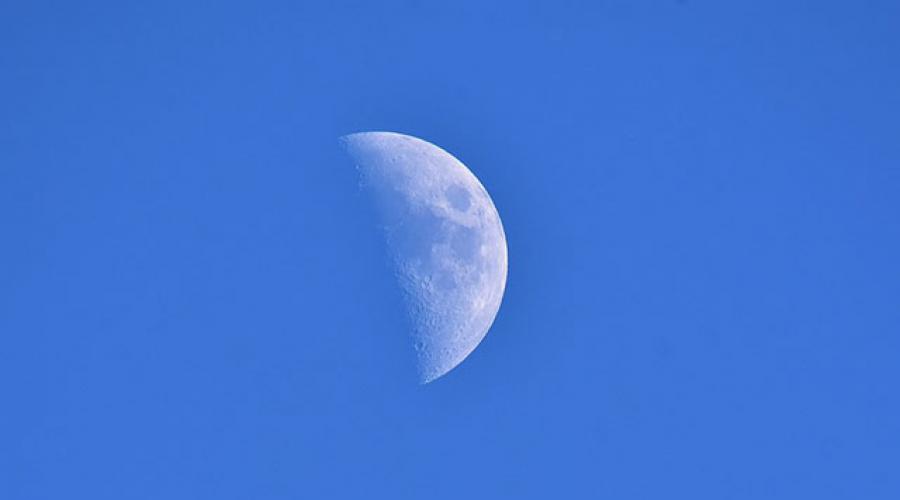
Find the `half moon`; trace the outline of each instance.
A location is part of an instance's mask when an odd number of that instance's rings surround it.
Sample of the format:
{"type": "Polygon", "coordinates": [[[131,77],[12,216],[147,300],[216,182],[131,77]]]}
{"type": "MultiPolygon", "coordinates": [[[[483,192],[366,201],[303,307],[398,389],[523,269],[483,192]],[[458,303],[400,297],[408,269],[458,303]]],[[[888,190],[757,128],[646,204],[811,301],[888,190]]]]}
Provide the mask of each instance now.
{"type": "Polygon", "coordinates": [[[464,360],[483,339],[497,315],[505,288],[508,264],[506,239],[499,215],[485,188],[468,168],[443,149],[415,137],[391,132],[364,132],[343,136],[340,141],[359,171],[363,187],[373,193],[378,206],[397,277],[407,304],[412,326],[412,339],[421,383],[427,383],[445,374],[464,360]]]}

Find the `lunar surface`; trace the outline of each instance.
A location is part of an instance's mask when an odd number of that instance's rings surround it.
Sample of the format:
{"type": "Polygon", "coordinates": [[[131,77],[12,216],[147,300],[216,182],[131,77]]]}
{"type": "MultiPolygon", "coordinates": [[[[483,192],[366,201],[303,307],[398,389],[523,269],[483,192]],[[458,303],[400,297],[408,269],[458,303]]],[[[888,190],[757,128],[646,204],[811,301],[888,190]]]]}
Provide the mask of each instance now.
{"type": "Polygon", "coordinates": [[[358,169],[363,187],[373,193],[381,214],[388,246],[409,311],[412,327],[411,339],[417,357],[420,382],[424,384],[444,375],[464,360],[479,344],[493,323],[501,303],[507,278],[507,248],[505,234],[497,211],[489,195],[477,178],[456,158],[433,144],[408,135],[386,132],[366,132],[342,136],[341,143],[358,169]]]}

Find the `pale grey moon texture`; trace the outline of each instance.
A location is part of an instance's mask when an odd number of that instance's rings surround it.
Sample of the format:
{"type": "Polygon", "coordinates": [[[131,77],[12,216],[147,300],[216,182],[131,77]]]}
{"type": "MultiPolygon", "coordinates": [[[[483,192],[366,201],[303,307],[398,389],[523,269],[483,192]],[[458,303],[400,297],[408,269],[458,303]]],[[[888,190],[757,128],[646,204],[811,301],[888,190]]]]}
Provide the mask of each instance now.
{"type": "Polygon", "coordinates": [[[394,261],[397,277],[405,296],[413,326],[411,338],[416,353],[420,382],[427,383],[445,374],[464,360],[480,343],[493,323],[501,303],[507,279],[507,244],[500,218],[492,200],[480,182],[466,166],[441,148],[415,137],[391,132],[364,132],[341,136],[341,143],[360,173],[362,186],[373,193],[382,218],[389,249],[394,261]]]}

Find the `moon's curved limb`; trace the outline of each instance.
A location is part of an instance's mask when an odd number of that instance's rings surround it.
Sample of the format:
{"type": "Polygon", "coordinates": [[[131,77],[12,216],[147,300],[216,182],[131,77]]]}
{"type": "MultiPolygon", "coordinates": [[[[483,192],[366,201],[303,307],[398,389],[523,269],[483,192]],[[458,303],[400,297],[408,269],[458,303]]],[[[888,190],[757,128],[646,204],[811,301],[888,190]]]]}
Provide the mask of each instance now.
{"type": "Polygon", "coordinates": [[[480,343],[495,319],[505,288],[508,264],[506,239],[498,213],[489,195],[477,178],[461,162],[439,147],[415,137],[389,132],[365,132],[342,136],[341,142],[359,170],[363,185],[374,193],[383,219],[387,242],[393,256],[399,282],[406,298],[413,325],[413,338],[421,383],[427,383],[445,374],[465,359],[480,343]]]}

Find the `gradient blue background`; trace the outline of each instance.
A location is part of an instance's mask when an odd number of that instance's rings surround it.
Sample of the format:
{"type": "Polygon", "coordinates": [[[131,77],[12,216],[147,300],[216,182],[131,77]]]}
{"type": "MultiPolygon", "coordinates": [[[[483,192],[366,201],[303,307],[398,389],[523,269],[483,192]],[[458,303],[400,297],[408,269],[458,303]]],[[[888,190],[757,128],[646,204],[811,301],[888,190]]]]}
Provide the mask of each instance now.
{"type": "Polygon", "coordinates": [[[900,4],[893,2],[687,1],[360,3],[339,6],[330,2],[3,2],[0,22],[0,499],[583,498],[648,499],[900,499],[900,222],[900,4]],[[505,223],[511,259],[507,294],[494,327],[472,357],[430,386],[416,386],[400,303],[371,208],[335,147],[340,134],[370,129],[406,132],[440,144],[470,166],[490,191],[505,223]]]}

